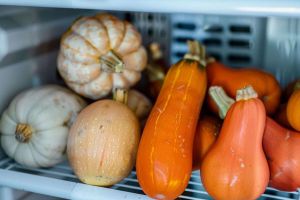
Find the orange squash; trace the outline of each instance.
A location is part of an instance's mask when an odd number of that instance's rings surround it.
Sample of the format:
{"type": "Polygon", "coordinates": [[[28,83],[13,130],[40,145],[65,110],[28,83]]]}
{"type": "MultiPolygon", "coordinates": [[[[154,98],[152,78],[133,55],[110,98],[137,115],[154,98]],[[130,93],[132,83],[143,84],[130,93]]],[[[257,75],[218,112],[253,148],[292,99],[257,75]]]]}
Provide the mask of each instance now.
{"type": "Polygon", "coordinates": [[[265,131],[263,139],[263,146],[267,157],[270,170],[270,186],[280,190],[291,191],[296,191],[300,186],[300,132],[292,131],[282,127],[270,118],[267,118],[266,123],[265,131]]]}
{"type": "Polygon", "coordinates": [[[204,58],[205,56],[203,48],[199,48],[198,42],[189,42],[190,53],[186,54],[184,58],[172,66],[168,72],[158,97],[145,126],[140,143],[138,151],[136,167],[138,180],[144,192],[152,198],[159,199],[175,199],[184,191],[188,183],[192,169],[193,142],[199,114],[206,91],[206,86],[207,82],[204,58]]]}
{"type": "MultiPolygon", "coordinates": [[[[231,98],[235,96],[237,90],[246,86],[251,85],[257,93],[259,98],[262,100],[266,108],[267,114],[273,114],[276,110],[279,105],[280,101],[281,92],[279,84],[275,78],[271,74],[255,69],[244,68],[242,69],[236,69],[230,68],[216,61],[210,61],[207,66],[207,71],[209,86],[222,86],[231,98]]],[[[209,96],[208,99],[208,103],[213,112],[217,113],[217,108],[215,104],[209,96]]]]}
{"type": "Polygon", "coordinates": [[[300,82],[298,82],[295,84],[294,91],[290,97],[287,104],[287,118],[291,126],[298,131],[300,131],[300,82]]]}
{"type": "Polygon", "coordinates": [[[209,115],[205,115],[204,117],[199,120],[196,131],[195,136],[193,148],[193,170],[201,169],[200,168],[201,162],[205,155],[211,147],[215,142],[217,138],[220,128],[221,124],[221,120],[215,117],[209,115]]]}
{"type": "Polygon", "coordinates": [[[267,161],[262,148],[262,141],[266,118],[266,113],[262,101],[257,98],[257,94],[251,86],[237,91],[236,101],[229,109],[222,126],[218,139],[203,159],[201,167],[201,178],[205,188],[210,195],[215,199],[220,200],[252,200],[257,198],[264,192],[269,180],[269,171],[267,161]]]}

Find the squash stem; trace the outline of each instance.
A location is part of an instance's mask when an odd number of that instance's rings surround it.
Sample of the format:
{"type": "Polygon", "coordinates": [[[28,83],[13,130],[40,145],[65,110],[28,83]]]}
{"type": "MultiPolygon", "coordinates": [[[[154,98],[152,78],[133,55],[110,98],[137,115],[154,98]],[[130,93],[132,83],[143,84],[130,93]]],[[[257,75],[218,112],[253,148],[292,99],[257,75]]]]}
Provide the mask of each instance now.
{"type": "Polygon", "coordinates": [[[16,128],[15,135],[16,140],[22,143],[26,143],[30,140],[32,136],[32,131],[33,133],[31,126],[27,124],[18,124],[16,128]]]}
{"type": "Polygon", "coordinates": [[[253,98],[257,98],[258,96],[256,92],[251,85],[247,86],[245,88],[238,90],[237,89],[236,96],[236,101],[245,100],[247,100],[253,98]]]}
{"type": "Polygon", "coordinates": [[[116,101],[124,104],[127,105],[128,97],[128,90],[120,88],[115,88],[113,92],[113,99],[116,101]]]}
{"type": "Polygon", "coordinates": [[[205,46],[200,44],[198,41],[194,40],[195,41],[187,41],[188,46],[189,50],[189,52],[188,53],[184,55],[184,59],[188,59],[198,61],[201,65],[202,67],[206,67],[206,58],[205,60],[206,53],[205,46]]]}
{"type": "Polygon", "coordinates": [[[100,57],[100,61],[103,63],[102,67],[103,69],[108,71],[113,72],[119,73],[123,71],[124,67],[124,63],[120,57],[112,50],[110,50],[107,54],[103,55],[100,57]]]}
{"type": "Polygon", "coordinates": [[[235,101],[227,95],[222,87],[218,86],[213,86],[209,88],[209,94],[210,96],[216,104],[218,108],[219,112],[219,116],[222,120],[223,119],[226,117],[227,112],[231,106],[235,101]]]}

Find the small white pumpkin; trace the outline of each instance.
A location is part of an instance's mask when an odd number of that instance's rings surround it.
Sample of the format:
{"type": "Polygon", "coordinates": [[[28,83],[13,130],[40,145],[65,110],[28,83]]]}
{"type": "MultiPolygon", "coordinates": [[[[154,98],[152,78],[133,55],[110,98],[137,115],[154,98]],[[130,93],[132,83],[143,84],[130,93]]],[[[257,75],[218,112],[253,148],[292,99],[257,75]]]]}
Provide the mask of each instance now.
{"type": "Polygon", "coordinates": [[[50,167],[61,161],[65,156],[66,146],[69,128],[76,118],[78,113],[86,104],[82,99],[68,90],[59,86],[49,85],[28,90],[16,96],[2,115],[0,124],[1,138],[1,144],[3,149],[9,157],[15,158],[15,161],[25,166],[36,167],[50,167]]]}

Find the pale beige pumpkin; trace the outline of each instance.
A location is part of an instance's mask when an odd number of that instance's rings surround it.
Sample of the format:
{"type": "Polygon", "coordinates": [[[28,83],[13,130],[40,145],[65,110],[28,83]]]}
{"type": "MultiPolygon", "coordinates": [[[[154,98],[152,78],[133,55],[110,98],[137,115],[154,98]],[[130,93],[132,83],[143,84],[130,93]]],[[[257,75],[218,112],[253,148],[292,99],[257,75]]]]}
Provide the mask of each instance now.
{"type": "Polygon", "coordinates": [[[132,169],[134,165],[140,136],[138,120],[134,113],[125,104],[112,100],[100,100],[86,107],[79,115],[72,127],[68,139],[67,152],[70,164],[76,174],[82,182],[93,185],[106,186],[112,185],[120,181],[128,175],[132,169]]]}
{"type": "Polygon", "coordinates": [[[125,21],[122,21],[112,15],[106,14],[99,14],[91,17],[83,17],[75,21],[69,29],[63,36],[61,42],[60,50],[58,58],[58,68],[60,73],[66,82],[68,86],[78,93],[92,99],[97,99],[105,96],[111,92],[113,88],[128,88],[136,83],[141,77],[141,71],[145,68],[147,61],[147,55],[143,46],[141,46],[141,37],[133,25],[125,21]]]}

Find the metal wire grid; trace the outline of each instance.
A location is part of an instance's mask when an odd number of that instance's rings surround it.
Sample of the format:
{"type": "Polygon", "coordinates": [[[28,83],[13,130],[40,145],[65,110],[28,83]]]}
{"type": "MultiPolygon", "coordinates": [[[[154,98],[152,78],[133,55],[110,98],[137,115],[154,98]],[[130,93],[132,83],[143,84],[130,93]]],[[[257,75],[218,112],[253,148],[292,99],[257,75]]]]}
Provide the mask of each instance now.
{"type": "MultiPolygon", "coordinates": [[[[0,161],[0,169],[1,169],[35,175],[52,178],[78,183],[80,182],[66,161],[55,166],[51,168],[31,168],[22,166],[16,163],[10,158],[5,158],[0,161]]],[[[188,186],[185,191],[178,199],[186,200],[190,200],[211,199],[203,187],[200,178],[198,171],[194,171],[191,176],[188,186]]],[[[111,187],[112,189],[134,193],[140,194],[144,194],[140,187],[136,176],[136,172],[132,171],[130,175],[122,181],[118,183],[111,187]]],[[[284,200],[299,199],[299,192],[279,192],[278,190],[268,187],[263,195],[258,200],[284,200]]],[[[48,187],[56,187],[50,185],[48,187]]]]}

